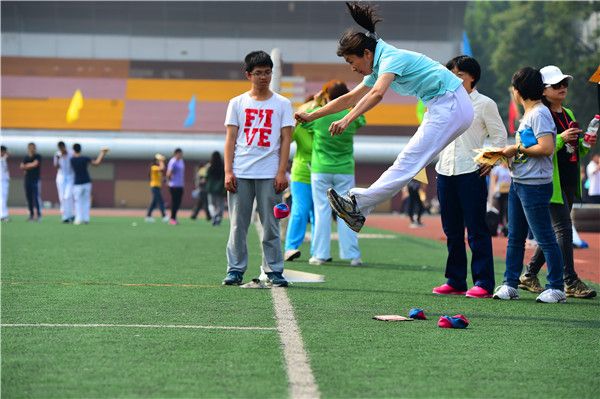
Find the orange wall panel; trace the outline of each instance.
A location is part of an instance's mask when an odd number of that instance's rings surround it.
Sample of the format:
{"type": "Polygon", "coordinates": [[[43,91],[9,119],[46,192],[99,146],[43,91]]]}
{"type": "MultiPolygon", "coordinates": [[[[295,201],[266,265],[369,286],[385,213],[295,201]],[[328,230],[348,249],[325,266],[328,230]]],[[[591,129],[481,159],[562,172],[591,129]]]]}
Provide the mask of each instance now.
{"type": "Polygon", "coordinates": [[[124,106],[124,102],[120,100],[88,99],[84,99],[84,105],[78,120],[70,124],[66,122],[66,112],[70,103],[70,99],[59,99],[55,98],[45,99],[8,99],[4,98],[1,102],[1,128],[32,128],[61,129],[120,130],[124,106]]]}
{"type": "Polygon", "coordinates": [[[380,103],[374,108],[366,113],[365,116],[367,120],[367,125],[381,125],[388,126],[392,125],[399,126],[418,126],[419,124],[416,114],[416,104],[382,104],[380,103]]]}
{"type": "Polygon", "coordinates": [[[128,79],[126,93],[126,98],[130,100],[168,100],[189,101],[192,95],[195,95],[197,101],[221,101],[226,102],[235,97],[250,89],[250,83],[247,81],[239,80],[181,80],[149,79],[128,79]]]}

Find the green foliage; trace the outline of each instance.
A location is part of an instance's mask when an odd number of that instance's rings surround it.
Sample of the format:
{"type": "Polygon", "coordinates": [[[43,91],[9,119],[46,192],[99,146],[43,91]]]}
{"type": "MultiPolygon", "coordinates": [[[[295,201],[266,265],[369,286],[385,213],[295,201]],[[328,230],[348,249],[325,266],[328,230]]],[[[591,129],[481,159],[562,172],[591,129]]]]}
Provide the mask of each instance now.
{"type": "Polygon", "coordinates": [[[539,68],[548,65],[556,65],[565,73],[574,77],[565,106],[573,109],[577,118],[585,124],[598,112],[595,85],[587,81],[600,63],[600,32],[596,30],[587,44],[582,41],[581,28],[594,12],[600,12],[600,2],[469,2],[465,16],[465,24],[475,58],[480,62],[482,69],[482,77],[478,86],[481,92],[493,98],[498,104],[501,114],[506,120],[509,100],[509,87],[513,73],[521,67],[528,66],[539,68]]]}

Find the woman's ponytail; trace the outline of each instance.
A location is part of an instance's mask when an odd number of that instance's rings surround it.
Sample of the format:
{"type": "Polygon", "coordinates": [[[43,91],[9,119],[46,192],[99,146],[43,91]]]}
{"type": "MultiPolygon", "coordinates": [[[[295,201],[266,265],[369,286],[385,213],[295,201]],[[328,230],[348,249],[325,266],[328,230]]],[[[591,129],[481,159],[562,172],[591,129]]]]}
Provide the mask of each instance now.
{"type": "Polygon", "coordinates": [[[377,15],[376,10],[373,6],[366,4],[361,4],[357,2],[347,2],[346,4],[353,19],[358,24],[368,32],[359,32],[352,30],[345,32],[340,39],[337,52],[338,56],[343,57],[349,55],[355,55],[363,58],[365,50],[369,50],[374,53],[379,38],[375,30],[375,25],[383,20],[377,15]]]}
{"type": "Polygon", "coordinates": [[[361,4],[358,2],[345,2],[349,10],[351,15],[355,22],[365,29],[370,33],[376,34],[375,25],[383,20],[377,14],[375,7],[367,4],[361,4]]]}

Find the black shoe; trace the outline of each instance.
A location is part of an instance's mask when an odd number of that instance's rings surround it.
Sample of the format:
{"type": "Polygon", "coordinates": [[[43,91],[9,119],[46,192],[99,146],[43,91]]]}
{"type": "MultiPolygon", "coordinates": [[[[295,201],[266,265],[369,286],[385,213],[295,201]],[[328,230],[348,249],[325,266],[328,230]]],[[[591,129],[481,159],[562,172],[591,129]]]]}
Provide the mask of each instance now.
{"type": "Polygon", "coordinates": [[[288,281],[283,277],[282,273],[278,272],[268,272],[270,273],[266,273],[273,286],[278,287],[287,287],[288,285],[288,281]]]}
{"type": "Polygon", "coordinates": [[[229,272],[228,272],[225,278],[222,283],[224,285],[241,285],[243,280],[243,273],[238,271],[231,271],[229,272]]]}

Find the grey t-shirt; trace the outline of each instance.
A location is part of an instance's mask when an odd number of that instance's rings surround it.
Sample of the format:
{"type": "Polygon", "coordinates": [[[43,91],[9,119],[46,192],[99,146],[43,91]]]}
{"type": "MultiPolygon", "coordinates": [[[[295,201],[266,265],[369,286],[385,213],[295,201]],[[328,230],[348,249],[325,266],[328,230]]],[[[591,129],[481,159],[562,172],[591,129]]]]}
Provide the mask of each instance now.
{"type": "MultiPolygon", "coordinates": [[[[511,176],[514,182],[524,184],[544,184],[552,182],[553,174],[553,168],[552,155],[540,157],[529,157],[524,154],[516,156],[512,163],[511,172],[511,176]]],[[[517,140],[520,141],[521,134],[527,134],[526,129],[531,129],[536,140],[544,136],[551,134],[556,144],[556,127],[550,112],[546,106],[540,103],[525,115],[521,121],[517,134],[517,140]]]]}

